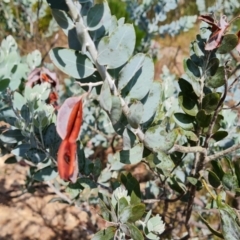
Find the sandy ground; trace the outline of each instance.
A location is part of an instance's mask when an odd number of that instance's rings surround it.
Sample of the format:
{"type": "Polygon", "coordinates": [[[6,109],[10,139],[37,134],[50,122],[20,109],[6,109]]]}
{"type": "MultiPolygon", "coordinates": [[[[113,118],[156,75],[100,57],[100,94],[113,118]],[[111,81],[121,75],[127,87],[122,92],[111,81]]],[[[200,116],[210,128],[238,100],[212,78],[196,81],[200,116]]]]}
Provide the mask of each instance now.
{"type": "Polygon", "coordinates": [[[56,195],[45,186],[38,189],[38,191],[33,194],[28,193],[21,195],[21,189],[24,182],[25,174],[28,168],[17,164],[9,165],[4,164],[4,159],[0,157],[0,240],[35,240],[40,239],[49,240],[62,239],[60,240],[75,239],[91,239],[94,233],[97,229],[95,222],[98,217],[97,213],[93,214],[95,218],[89,216],[86,212],[79,209],[74,206],[70,206],[65,204],[55,202],[50,204],[49,201],[56,195]]]}

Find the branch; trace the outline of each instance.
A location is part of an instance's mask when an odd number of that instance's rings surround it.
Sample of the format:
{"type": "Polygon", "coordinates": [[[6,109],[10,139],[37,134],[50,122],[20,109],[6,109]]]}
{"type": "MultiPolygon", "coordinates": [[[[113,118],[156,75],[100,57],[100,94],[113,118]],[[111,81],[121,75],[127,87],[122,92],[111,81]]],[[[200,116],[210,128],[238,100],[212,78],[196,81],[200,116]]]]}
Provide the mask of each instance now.
{"type": "MultiPolygon", "coordinates": [[[[206,155],[207,151],[207,149],[200,146],[191,147],[187,147],[179,145],[174,145],[172,149],[171,149],[166,153],[170,154],[174,152],[189,153],[202,153],[206,155]]],[[[239,148],[240,150],[240,144],[238,144],[236,145],[224,150],[212,155],[204,157],[206,162],[205,164],[217,158],[219,158],[230,153],[238,150],[239,148]]]]}
{"type": "Polygon", "coordinates": [[[206,163],[207,163],[217,158],[219,158],[230,153],[235,151],[239,149],[240,149],[240,144],[238,144],[236,145],[231,147],[215,154],[211,155],[206,157],[206,163]]]}
{"type": "Polygon", "coordinates": [[[237,76],[230,85],[228,89],[229,90],[232,88],[235,83],[237,83],[240,77],[240,76],[237,76]]]}
{"type": "Polygon", "coordinates": [[[191,146],[187,147],[179,145],[174,145],[168,152],[168,154],[170,154],[174,152],[189,153],[197,153],[197,152],[206,154],[207,152],[206,148],[204,148],[200,146],[193,146],[195,147],[191,146]]]}
{"type": "MultiPolygon", "coordinates": [[[[108,82],[110,89],[114,96],[116,96],[120,97],[123,113],[126,117],[128,115],[129,111],[129,110],[128,106],[124,100],[120,95],[114,81],[110,75],[107,71],[106,67],[101,65],[97,62],[97,58],[98,54],[96,47],[89,33],[87,28],[84,24],[83,18],[82,17],[80,13],[81,8],[81,4],[77,1],[69,0],[65,0],[66,3],[69,9],[69,12],[72,18],[75,23],[77,35],[78,39],[82,45],[82,50],[83,54],[87,49],[97,69],[103,80],[103,81],[106,80],[108,82]]],[[[144,134],[140,128],[138,128],[136,132],[137,135],[140,141],[143,142],[144,136],[144,134]]]]}
{"type": "Polygon", "coordinates": [[[70,199],[65,195],[59,191],[59,190],[55,188],[53,184],[49,181],[47,181],[47,184],[56,194],[57,195],[62,199],[67,202],[71,205],[73,203],[71,199],[70,199]]]}

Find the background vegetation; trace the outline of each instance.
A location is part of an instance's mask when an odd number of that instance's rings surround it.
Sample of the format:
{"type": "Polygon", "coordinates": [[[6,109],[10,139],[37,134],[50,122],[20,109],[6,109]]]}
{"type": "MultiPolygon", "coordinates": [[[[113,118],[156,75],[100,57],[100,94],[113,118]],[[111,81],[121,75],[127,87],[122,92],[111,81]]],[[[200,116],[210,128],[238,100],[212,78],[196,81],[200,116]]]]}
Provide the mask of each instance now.
{"type": "Polygon", "coordinates": [[[1,125],[0,145],[2,158],[1,179],[2,185],[0,202],[3,214],[1,225],[6,225],[0,235],[2,239],[40,239],[44,231],[47,239],[187,239],[239,239],[239,190],[240,182],[238,118],[239,92],[239,55],[236,49],[239,41],[237,34],[240,22],[238,18],[232,23],[216,48],[206,51],[204,47],[212,31],[207,24],[197,21],[197,15],[214,12],[215,21],[219,21],[222,14],[226,14],[228,21],[239,15],[240,4],[235,1],[114,1],[98,1],[91,14],[87,11],[94,1],[79,1],[82,7],[81,12],[98,52],[111,48],[102,39],[118,42],[124,31],[130,31],[121,55],[113,46],[114,54],[109,56],[99,54],[97,60],[93,57],[91,49],[87,46],[84,53],[84,40],[78,41],[75,28],[74,10],[70,10],[67,15],[65,1],[5,0],[0,3],[1,25],[0,73],[1,107],[0,115],[1,125]],[[58,175],[56,159],[61,139],[56,131],[57,113],[65,100],[92,90],[83,111],[84,119],[78,144],[78,160],[80,175],[75,183],[61,180],[58,175]],[[25,209],[28,220],[23,224],[19,216],[10,214],[15,205],[25,209]],[[52,212],[47,207],[56,203],[56,209],[52,212]],[[40,217],[33,220],[28,216],[34,213],[40,217]],[[37,226],[38,230],[34,236],[30,233],[37,226]],[[94,20],[102,14],[101,23],[94,20]],[[76,56],[70,49],[81,51],[76,56]],[[38,206],[28,198],[36,200],[38,206]],[[100,66],[108,65],[108,69],[100,66]]]}

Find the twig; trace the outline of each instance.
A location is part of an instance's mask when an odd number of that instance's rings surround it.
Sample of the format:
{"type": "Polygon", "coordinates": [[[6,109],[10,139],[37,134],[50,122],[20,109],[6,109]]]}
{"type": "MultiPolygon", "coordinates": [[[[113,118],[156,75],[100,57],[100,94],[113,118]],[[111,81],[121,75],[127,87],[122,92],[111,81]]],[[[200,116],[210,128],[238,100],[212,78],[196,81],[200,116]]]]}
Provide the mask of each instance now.
{"type": "Polygon", "coordinates": [[[208,156],[207,156],[205,160],[206,160],[206,161],[205,165],[206,164],[211,161],[213,160],[221,157],[237,150],[240,149],[240,144],[238,144],[236,145],[231,147],[215,154],[208,156]]]}
{"type": "Polygon", "coordinates": [[[57,41],[59,37],[59,34],[56,34],[54,38],[49,47],[49,48],[43,56],[42,58],[41,65],[44,63],[45,59],[48,55],[48,54],[52,48],[53,48],[57,41]]]}
{"type": "Polygon", "coordinates": [[[175,144],[168,152],[168,154],[170,154],[174,152],[189,153],[202,153],[206,154],[207,152],[206,148],[204,148],[200,146],[190,146],[188,147],[175,144]]]}
{"type": "Polygon", "coordinates": [[[208,142],[212,134],[213,129],[215,124],[220,111],[221,111],[222,107],[222,105],[227,95],[228,87],[228,77],[227,75],[226,64],[224,70],[225,71],[224,82],[224,92],[217,106],[216,110],[215,110],[209,126],[208,131],[206,135],[206,138],[203,146],[207,148],[208,144],[208,142]]]}
{"type": "Polygon", "coordinates": [[[233,81],[228,88],[229,91],[233,86],[236,82],[237,83],[240,77],[240,76],[237,76],[233,81]]]}
{"type": "Polygon", "coordinates": [[[91,88],[95,86],[98,86],[103,84],[103,81],[95,82],[83,83],[76,81],[75,82],[75,83],[80,85],[81,86],[89,86],[87,87],[91,88]]]}
{"type": "Polygon", "coordinates": [[[50,181],[48,181],[46,182],[49,187],[61,198],[70,204],[70,205],[74,203],[73,202],[72,200],[62,193],[56,188],[55,187],[50,181]]]}
{"type": "Polygon", "coordinates": [[[240,104],[240,102],[237,103],[237,104],[231,107],[223,107],[222,109],[226,110],[233,109],[239,106],[240,104]]]}
{"type": "Polygon", "coordinates": [[[205,63],[203,67],[203,73],[199,81],[200,81],[200,92],[199,101],[200,109],[202,109],[202,102],[204,95],[204,85],[206,73],[207,68],[210,56],[210,52],[207,52],[206,59],[205,63]]]}
{"type": "Polygon", "coordinates": [[[108,140],[110,140],[115,136],[109,136],[105,134],[97,129],[90,125],[88,125],[88,129],[89,128],[96,133],[103,136],[104,137],[108,140]]]}
{"type": "MultiPolygon", "coordinates": [[[[207,149],[200,146],[194,147],[186,147],[178,145],[174,145],[168,152],[168,154],[170,154],[174,152],[189,153],[201,153],[205,154],[207,153],[207,149]]],[[[238,145],[233,146],[222,151],[209,156],[205,156],[205,164],[206,164],[211,161],[217,158],[223,157],[223,156],[228,154],[229,153],[236,151],[239,149],[240,149],[240,144],[236,144],[238,145]]]]}

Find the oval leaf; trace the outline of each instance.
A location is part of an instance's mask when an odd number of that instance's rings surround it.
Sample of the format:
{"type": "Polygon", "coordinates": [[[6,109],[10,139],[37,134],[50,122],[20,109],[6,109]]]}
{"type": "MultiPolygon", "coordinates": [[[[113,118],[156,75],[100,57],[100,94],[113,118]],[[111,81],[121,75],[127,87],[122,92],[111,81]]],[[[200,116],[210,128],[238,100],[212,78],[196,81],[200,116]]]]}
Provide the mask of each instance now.
{"type": "Polygon", "coordinates": [[[74,28],[75,26],[72,20],[67,14],[65,11],[60,10],[56,8],[55,8],[53,9],[52,10],[52,14],[54,18],[58,24],[63,30],[66,35],[68,35],[69,31],[70,30],[74,28]]]}
{"type": "Polygon", "coordinates": [[[49,52],[50,58],[57,67],[62,71],[72,77],[78,79],[85,78],[93,74],[95,70],[95,69],[91,61],[84,55],[77,51],[70,49],[58,48],[54,48],[49,52]]]}
{"type": "Polygon", "coordinates": [[[49,181],[57,177],[58,173],[56,169],[57,168],[53,168],[50,166],[47,167],[42,169],[36,172],[33,176],[33,178],[37,181],[49,181]]]}
{"type": "Polygon", "coordinates": [[[217,53],[221,54],[225,54],[228,53],[236,47],[238,43],[238,37],[234,34],[228,34],[224,35],[224,36],[220,46],[217,51],[217,53]]]}
{"type": "Polygon", "coordinates": [[[177,137],[177,133],[176,131],[166,132],[165,127],[159,125],[150,128],[146,131],[144,141],[145,146],[148,147],[154,151],[159,151],[159,150],[163,151],[167,151],[172,148],[175,142],[177,137]]]}
{"type": "Polygon", "coordinates": [[[17,143],[21,141],[25,138],[22,134],[21,130],[17,129],[11,130],[11,129],[4,132],[0,135],[0,140],[5,143],[10,144],[17,143]]]}
{"type": "Polygon", "coordinates": [[[213,186],[211,187],[218,188],[221,184],[221,182],[217,175],[212,171],[210,170],[208,170],[209,174],[208,172],[208,180],[211,185],[213,186]]]}
{"type": "Polygon", "coordinates": [[[154,158],[153,160],[157,168],[161,170],[165,176],[170,176],[171,172],[173,169],[175,165],[174,164],[172,160],[169,155],[168,155],[165,153],[161,151],[158,151],[157,154],[154,154],[154,158]]]}
{"type": "Polygon", "coordinates": [[[223,85],[224,85],[224,81],[225,75],[224,67],[219,67],[214,75],[211,76],[207,78],[206,82],[207,86],[214,88],[217,88],[223,85]]]}
{"type": "MultiPolygon", "coordinates": [[[[132,75],[131,74],[132,77],[128,83],[122,91],[122,96],[126,98],[135,99],[141,100],[142,99],[146,96],[149,91],[150,88],[154,77],[154,65],[152,59],[148,56],[144,56],[143,62],[142,63],[138,70],[132,75]]],[[[128,63],[123,69],[126,74],[126,70],[125,67],[128,68],[128,63]]],[[[120,72],[120,74],[123,73],[124,72],[120,72]]],[[[129,68],[128,71],[130,71],[129,68]]]]}
{"type": "Polygon", "coordinates": [[[135,33],[133,25],[129,24],[125,24],[122,26],[120,26],[115,29],[109,37],[107,36],[101,39],[98,46],[98,52],[99,54],[97,60],[101,65],[107,65],[109,69],[110,68],[116,68],[121,66],[122,65],[129,59],[133,52],[135,45],[135,39],[136,41],[135,33]]]}
{"type": "Polygon", "coordinates": [[[143,144],[141,143],[139,143],[131,149],[129,150],[122,150],[119,155],[120,159],[119,159],[121,163],[128,164],[135,164],[139,163],[142,159],[143,148],[143,144]]]}
{"type": "Polygon", "coordinates": [[[106,229],[102,230],[98,232],[93,236],[92,240],[112,240],[114,238],[115,234],[115,233],[117,230],[117,228],[115,227],[109,227],[106,229]]]}
{"type": "Polygon", "coordinates": [[[190,130],[194,127],[193,123],[194,121],[194,117],[188,115],[183,113],[175,113],[174,115],[174,119],[177,125],[184,129],[189,130],[190,130]]]}
{"type": "Polygon", "coordinates": [[[105,1],[104,0],[103,4],[96,4],[88,11],[87,18],[87,25],[89,30],[92,31],[96,30],[103,26],[106,28],[111,25],[111,13],[107,2],[105,1]]]}
{"type": "Polygon", "coordinates": [[[121,102],[120,98],[116,96],[112,96],[112,106],[110,114],[110,118],[112,122],[113,125],[117,123],[120,118],[122,113],[122,109],[121,102]]]}
{"type": "Polygon", "coordinates": [[[210,93],[206,95],[205,96],[203,99],[202,103],[202,107],[206,112],[206,113],[210,114],[211,113],[217,108],[221,95],[220,93],[210,93]]]}
{"type": "Polygon", "coordinates": [[[0,80],[0,91],[4,91],[8,86],[10,82],[10,79],[7,78],[5,79],[0,80]]]}
{"type": "Polygon", "coordinates": [[[134,55],[129,61],[122,69],[119,74],[118,87],[120,90],[124,88],[134,76],[142,66],[145,59],[145,54],[141,53],[137,53],[139,54],[134,55]]]}
{"type": "Polygon", "coordinates": [[[217,58],[213,58],[209,61],[206,71],[207,71],[207,75],[210,76],[216,75],[214,74],[217,72],[219,65],[219,59],[217,58]]]}
{"type": "Polygon", "coordinates": [[[208,127],[210,123],[211,119],[211,115],[206,114],[205,110],[200,110],[197,114],[196,116],[196,120],[200,127],[208,127]]]}
{"type": "Polygon", "coordinates": [[[219,131],[215,133],[210,137],[216,141],[220,141],[226,137],[228,136],[228,132],[224,131],[219,131]]]}
{"type": "Polygon", "coordinates": [[[199,78],[201,76],[199,68],[191,59],[187,59],[186,64],[187,70],[192,73],[195,77],[199,78]]]}
{"type": "Polygon", "coordinates": [[[161,97],[162,97],[161,84],[160,82],[154,81],[151,86],[147,99],[143,106],[143,112],[140,123],[142,124],[146,122],[151,118],[153,117],[157,110],[158,106],[159,106],[161,97]]]}
{"type": "Polygon", "coordinates": [[[132,131],[127,128],[126,127],[123,133],[123,150],[130,150],[133,146],[135,142],[136,138],[136,136],[132,131]]]}
{"type": "Polygon", "coordinates": [[[111,111],[112,107],[112,97],[109,85],[107,81],[105,80],[102,86],[99,98],[100,106],[109,113],[111,111]]]}
{"type": "Polygon", "coordinates": [[[138,102],[135,102],[130,106],[128,115],[127,116],[128,121],[131,127],[136,128],[134,129],[138,128],[140,121],[141,123],[141,119],[143,112],[143,106],[141,102],[137,101],[138,102]]]}
{"type": "Polygon", "coordinates": [[[193,100],[187,96],[182,94],[183,93],[180,93],[178,98],[180,106],[181,106],[184,112],[191,116],[196,116],[196,115],[198,111],[197,102],[193,100]]]}

